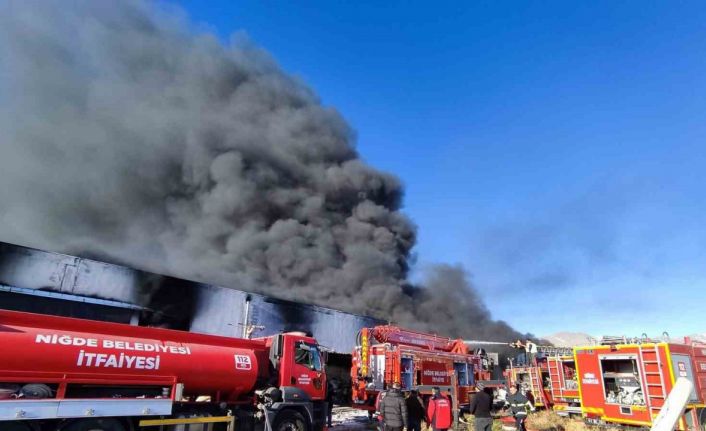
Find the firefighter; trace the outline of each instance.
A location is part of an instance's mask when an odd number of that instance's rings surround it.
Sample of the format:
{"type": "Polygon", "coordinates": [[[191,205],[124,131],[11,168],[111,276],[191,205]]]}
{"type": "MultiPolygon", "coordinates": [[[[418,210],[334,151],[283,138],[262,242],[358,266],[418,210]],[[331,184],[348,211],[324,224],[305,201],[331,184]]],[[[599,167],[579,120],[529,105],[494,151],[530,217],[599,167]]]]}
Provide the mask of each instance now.
{"type": "Polygon", "coordinates": [[[334,405],[335,389],[331,379],[327,379],[327,389],[326,393],[327,409],[327,425],[330,429],[332,426],[332,413],[334,405]]]}
{"type": "Polygon", "coordinates": [[[408,431],[421,431],[421,424],[425,419],[425,410],[423,402],[420,398],[416,390],[412,390],[409,394],[405,401],[407,406],[408,427],[408,431]]]}
{"type": "Polygon", "coordinates": [[[515,342],[510,344],[510,346],[518,350],[518,354],[516,358],[517,366],[522,366],[526,365],[527,358],[526,353],[526,347],[519,338],[515,342]]]}
{"type": "Polygon", "coordinates": [[[475,431],[491,431],[493,421],[491,413],[493,405],[493,396],[489,392],[489,388],[485,388],[483,383],[479,382],[476,386],[479,392],[474,395],[469,408],[470,414],[474,415],[475,427],[475,431]]]}
{"type": "Polygon", "coordinates": [[[526,431],[525,425],[525,421],[527,417],[528,411],[535,411],[534,407],[528,399],[519,392],[517,385],[510,386],[510,395],[506,401],[512,412],[516,423],[517,431],[526,431]]]}
{"type": "MultiPolygon", "coordinates": [[[[384,391],[380,391],[375,397],[368,396],[366,400],[367,406],[372,407],[368,412],[368,416],[369,422],[373,422],[374,419],[379,411],[379,404],[381,400],[381,395],[384,394],[384,391]]],[[[367,392],[368,389],[374,389],[374,385],[369,377],[366,377],[363,382],[359,382],[359,391],[363,392],[367,392]]],[[[379,423],[379,417],[378,420],[379,423]]]]}
{"type": "Polygon", "coordinates": [[[434,387],[432,390],[432,396],[429,401],[427,409],[426,421],[434,431],[444,431],[451,428],[453,420],[452,407],[449,398],[442,394],[439,387],[434,387]]]}
{"type": "Polygon", "coordinates": [[[392,388],[381,400],[379,410],[384,422],[384,431],[400,431],[408,426],[407,420],[407,408],[404,397],[401,391],[401,386],[399,382],[394,382],[392,388]]]}

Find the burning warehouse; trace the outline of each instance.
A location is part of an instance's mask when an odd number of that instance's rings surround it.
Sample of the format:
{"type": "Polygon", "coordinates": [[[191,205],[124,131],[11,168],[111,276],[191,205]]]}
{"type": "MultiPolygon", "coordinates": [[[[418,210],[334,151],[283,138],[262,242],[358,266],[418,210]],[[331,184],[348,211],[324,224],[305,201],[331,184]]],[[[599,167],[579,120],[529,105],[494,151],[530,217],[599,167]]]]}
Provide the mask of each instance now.
{"type": "MultiPolygon", "coordinates": [[[[283,71],[263,49],[240,39],[227,45],[149,2],[124,2],[12,3],[0,18],[0,70],[3,101],[0,114],[3,143],[0,147],[0,241],[106,261],[161,274],[387,319],[409,328],[459,337],[508,341],[522,336],[503,322],[494,321],[463,269],[447,265],[433,267],[420,287],[407,280],[417,229],[403,212],[404,187],[398,178],[367,164],[357,153],[355,132],[334,107],[324,105],[312,89],[283,71]]],[[[83,295],[105,297],[154,310],[153,325],[163,318],[182,328],[200,328],[211,296],[191,291],[189,282],[119,269],[106,269],[105,286],[97,267],[87,273],[78,265],[35,279],[20,270],[30,288],[47,287],[83,295]],[[172,296],[185,299],[171,304],[172,296]]],[[[226,315],[219,309],[203,331],[243,331],[245,295],[220,292],[213,297],[235,308],[226,315]]],[[[301,314],[274,302],[264,308],[254,306],[260,297],[252,294],[252,319],[301,314]]],[[[283,326],[280,320],[263,326],[283,326]]]]}
{"type": "Polygon", "coordinates": [[[230,337],[265,336],[287,331],[300,331],[310,333],[325,347],[331,350],[329,357],[330,371],[342,380],[347,380],[351,352],[356,344],[356,336],[360,328],[381,324],[380,320],[317,306],[294,302],[212,285],[148,273],[130,268],[72,256],[36,250],[0,242],[0,308],[147,326],[159,326],[230,337]]]}

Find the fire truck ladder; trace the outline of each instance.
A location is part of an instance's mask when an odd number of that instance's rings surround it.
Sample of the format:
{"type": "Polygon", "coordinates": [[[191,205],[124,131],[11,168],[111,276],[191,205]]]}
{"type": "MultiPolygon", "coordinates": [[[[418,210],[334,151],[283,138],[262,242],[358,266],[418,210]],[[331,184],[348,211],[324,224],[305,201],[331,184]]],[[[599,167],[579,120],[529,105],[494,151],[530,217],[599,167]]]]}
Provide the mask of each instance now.
{"type": "MultiPolygon", "coordinates": [[[[554,388],[558,388],[558,393],[560,398],[564,397],[563,391],[564,387],[562,383],[561,372],[561,367],[563,367],[563,363],[557,359],[558,360],[551,360],[547,361],[549,375],[552,393],[554,388]]],[[[551,395],[554,396],[554,394],[551,395]]]]}
{"type": "Polygon", "coordinates": [[[537,346],[538,353],[543,353],[547,356],[551,357],[552,356],[573,356],[573,348],[569,347],[542,346],[537,346]]]}
{"type": "Polygon", "coordinates": [[[528,368],[530,377],[531,387],[535,400],[535,406],[539,401],[543,407],[549,408],[549,404],[548,400],[544,391],[542,378],[541,374],[541,370],[537,367],[532,366],[528,368]]]}
{"type": "Polygon", "coordinates": [[[657,345],[655,344],[649,347],[638,346],[641,366],[644,379],[644,385],[645,391],[644,396],[646,404],[652,419],[656,416],[662,408],[666,399],[666,395],[664,381],[662,371],[662,365],[657,345]],[[659,394],[654,394],[652,388],[659,388],[659,394]]]}

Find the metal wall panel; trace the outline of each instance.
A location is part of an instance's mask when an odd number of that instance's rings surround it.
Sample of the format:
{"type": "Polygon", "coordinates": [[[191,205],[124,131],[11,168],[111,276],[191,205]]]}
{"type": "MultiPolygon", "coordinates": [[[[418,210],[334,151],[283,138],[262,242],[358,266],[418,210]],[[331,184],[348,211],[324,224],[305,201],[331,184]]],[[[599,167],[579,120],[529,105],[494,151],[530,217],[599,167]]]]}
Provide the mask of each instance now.
{"type": "MultiPolygon", "coordinates": [[[[123,302],[142,307],[140,324],[160,325],[180,329],[212,334],[242,337],[247,324],[262,326],[252,336],[265,336],[284,331],[302,331],[314,335],[321,344],[336,352],[351,353],[359,328],[384,323],[379,320],[316,306],[277,299],[256,294],[136,270],[131,268],[60,254],[36,250],[0,242],[0,285],[56,292],[123,302]]],[[[22,309],[46,313],[46,307],[33,307],[31,297],[22,309]]],[[[0,296],[0,308],[11,303],[0,296]]],[[[98,305],[85,303],[81,307],[99,309],[98,305]]],[[[13,307],[17,308],[17,298],[13,298],[13,307]]],[[[87,315],[100,315],[92,311],[87,315]]]]}

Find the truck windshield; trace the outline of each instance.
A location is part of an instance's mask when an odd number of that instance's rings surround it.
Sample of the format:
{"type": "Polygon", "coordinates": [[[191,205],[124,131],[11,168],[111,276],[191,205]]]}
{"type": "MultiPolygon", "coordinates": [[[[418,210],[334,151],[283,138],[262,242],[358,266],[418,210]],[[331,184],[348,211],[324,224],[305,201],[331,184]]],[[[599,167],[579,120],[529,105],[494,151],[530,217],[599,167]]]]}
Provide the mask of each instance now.
{"type": "Polygon", "coordinates": [[[322,371],[323,367],[321,361],[320,353],[317,346],[300,341],[296,343],[295,358],[295,362],[316,371],[322,371]]]}

